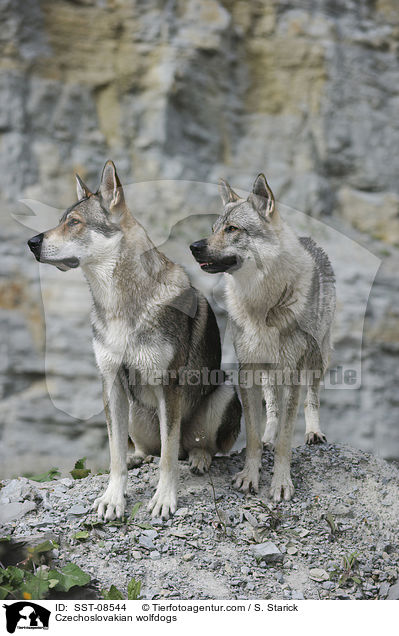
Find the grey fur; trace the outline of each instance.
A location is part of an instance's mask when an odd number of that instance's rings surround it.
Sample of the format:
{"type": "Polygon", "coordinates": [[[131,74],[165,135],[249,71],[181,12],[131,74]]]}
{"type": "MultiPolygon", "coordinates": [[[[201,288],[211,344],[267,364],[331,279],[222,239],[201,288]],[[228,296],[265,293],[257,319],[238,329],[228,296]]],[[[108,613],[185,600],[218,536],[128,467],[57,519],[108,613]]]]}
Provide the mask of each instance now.
{"type": "Polygon", "coordinates": [[[306,440],[309,444],[322,442],[326,440],[319,426],[319,386],[328,364],[331,348],[331,330],[335,308],[335,282],[332,268],[326,253],[309,237],[298,238],[281,218],[276,208],[274,196],[263,174],[256,178],[252,192],[247,199],[240,199],[226,182],[221,183],[220,190],[225,210],[215,223],[212,236],[191,245],[192,252],[204,271],[213,273],[222,271],[226,273],[226,297],[234,343],[241,370],[253,373],[262,372],[262,386],[240,386],[247,431],[247,449],[244,470],[235,477],[236,486],[244,490],[258,489],[262,442],[275,448],[274,473],[271,486],[271,495],[275,501],[291,498],[294,490],[290,475],[291,444],[300,391],[295,375],[307,370],[307,398],[305,404],[306,440]],[[266,426],[261,427],[262,413],[262,392],[266,403],[266,426]],[[289,382],[278,382],[284,372],[288,372],[289,382]]]}
{"type": "Polygon", "coordinates": [[[106,162],[99,191],[93,195],[78,177],[77,192],[82,198],[64,213],[58,226],[31,240],[30,245],[38,260],[52,264],[65,271],[71,267],[81,266],[93,296],[92,322],[94,351],[102,379],[104,403],[109,436],[111,463],[109,484],[104,494],[94,504],[100,516],[107,520],[124,515],[128,465],[137,465],[149,454],[160,454],[160,478],[156,492],[149,505],[153,515],[166,517],[175,511],[177,505],[178,457],[188,457],[192,470],[201,473],[208,469],[215,452],[229,450],[237,437],[241,412],[241,406],[234,388],[223,383],[213,387],[205,374],[198,384],[187,381],[187,373],[220,369],[221,355],[219,332],[215,317],[209,304],[199,291],[192,287],[184,270],[158,251],[142,227],[131,215],[126,206],[122,187],[112,162],[106,162]],[[133,454],[127,459],[128,434],[133,444],[133,454]]]}

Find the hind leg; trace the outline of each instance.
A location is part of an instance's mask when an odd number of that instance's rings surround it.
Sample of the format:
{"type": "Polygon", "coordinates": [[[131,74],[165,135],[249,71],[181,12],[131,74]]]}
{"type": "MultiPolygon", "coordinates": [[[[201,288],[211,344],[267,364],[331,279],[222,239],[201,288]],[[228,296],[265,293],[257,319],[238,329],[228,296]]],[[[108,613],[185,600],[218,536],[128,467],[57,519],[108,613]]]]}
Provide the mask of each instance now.
{"type": "Polygon", "coordinates": [[[183,449],[188,453],[190,469],[195,473],[202,474],[209,470],[213,455],[218,452],[227,453],[231,448],[238,435],[240,427],[241,406],[234,388],[223,383],[205,397],[198,411],[191,419],[190,423],[184,422],[182,436],[183,449]]]}
{"type": "Polygon", "coordinates": [[[128,469],[132,469],[141,465],[146,457],[153,455],[160,455],[161,445],[159,427],[159,420],[155,409],[147,408],[141,405],[132,403],[130,408],[129,419],[129,442],[127,462],[128,469]]]}
{"type": "Polygon", "coordinates": [[[319,416],[319,398],[320,378],[314,378],[312,382],[308,387],[307,396],[304,405],[305,420],[306,424],[305,439],[306,444],[310,445],[324,443],[327,441],[325,436],[320,429],[319,416]]]}
{"type": "Polygon", "coordinates": [[[133,444],[133,448],[129,448],[127,459],[127,466],[128,470],[139,467],[141,466],[144,460],[148,455],[143,450],[136,448],[133,444]]]}
{"type": "Polygon", "coordinates": [[[129,436],[128,445],[127,462],[127,466],[128,470],[140,466],[145,456],[143,452],[139,454],[136,452],[136,448],[134,443],[129,436]]]}

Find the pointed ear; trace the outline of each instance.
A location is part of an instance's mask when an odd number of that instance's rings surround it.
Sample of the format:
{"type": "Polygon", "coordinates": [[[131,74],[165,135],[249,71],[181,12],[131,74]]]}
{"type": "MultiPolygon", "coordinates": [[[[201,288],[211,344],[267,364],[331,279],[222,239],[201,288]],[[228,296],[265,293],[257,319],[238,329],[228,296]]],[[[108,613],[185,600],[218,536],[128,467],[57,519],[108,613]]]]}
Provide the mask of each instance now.
{"type": "Polygon", "coordinates": [[[223,205],[234,202],[239,200],[240,198],[232,189],[228,183],[224,179],[219,179],[218,186],[220,195],[222,199],[223,205]]]}
{"type": "Polygon", "coordinates": [[[79,176],[79,175],[75,174],[76,180],[77,194],[78,200],[80,200],[84,198],[89,196],[91,193],[87,186],[85,184],[79,176]]]}
{"type": "Polygon", "coordinates": [[[116,171],[114,163],[110,160],[108,160],[103,169],[99,191],[107,209],[111,212],[120,205],[124,203],[124,195],[122,186],[116,171]]]}
{"type": "Polygon", "coordinates": [[[259,214],[263,215],[267,218],[273,215],[275,207],[275,199],[273,193],[268,184],[265,176],[261,172],[257,177],[254,183],[252,193],[249,197],[249,199],[259,214]]]}

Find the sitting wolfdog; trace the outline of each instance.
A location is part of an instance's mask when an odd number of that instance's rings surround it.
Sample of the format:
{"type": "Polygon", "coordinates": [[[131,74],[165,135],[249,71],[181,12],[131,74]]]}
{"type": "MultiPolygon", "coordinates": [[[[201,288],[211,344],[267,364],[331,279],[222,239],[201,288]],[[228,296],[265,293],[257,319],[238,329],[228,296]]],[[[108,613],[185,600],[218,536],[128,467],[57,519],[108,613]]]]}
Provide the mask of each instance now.
{"type": "Polygon", "coordinates": [[[224,383],[220,370],[221,352],[219,332],[213,311],[201,293],[192,287],[185,271],[156,249],[143,228],[131,215],[125,203],[124,193],[113,163],[109,161],[105,165],[99,190],[94,195],[77,176],[78,202],[66,211],[56,227],[27,241],[38,262],[52,264],[63,271],[81,266],[93,296],[92,325],[95,357],[102,377],[104,406],[108,429],[111,462],[109,483],[105,492],[93,503],[100,517],[110,520],[124,515],[127,480],[128,435],[135,447],[130,464],[137,464],[150,454],[161,455],[159,484],[149,506],[153,516],[167,517],[175,512],[177,504],[178,458],[187,456],[192,470],[199,473],[208,470],[213,455],[219,451],[228,452],[239,433],[241,406],[234,388],[224,383]],[[212,371],[216,371],[219,379],[212,382],[212,371]]]}
{"type": "Polygon", "coordinates": [[[219,183],[225,211],[214,224],[212,237],[191,244],[192,253],[204,271],[211,273],[226,272],[226,300],[235,348],[240,367],[240,386],[246,424],[247,442],[245,466],[235,477],[235,485],[245,491],[258,488],[262,443],[274,446],[275,459],[270,494],[275,501],[292,498],[294,489],[290,473],[292,439],[299,401],[300,381],[307,384],[307,398],[305,404],[306,434],[305,439],[308,444],[324,442],[325,438],[319,427],[319,385],[328,364],[331,346],[331,329],[335,308],[335,283],[333,271],[327,255],[311,238],[298,238],[279,215],[273,194],[263,174],[259,174],[255,182],[252,192],[247,199],[240,198],[224,180],[219,183]],[[266,427],[261,431],[262,388],[266,406],[266,427]]]}

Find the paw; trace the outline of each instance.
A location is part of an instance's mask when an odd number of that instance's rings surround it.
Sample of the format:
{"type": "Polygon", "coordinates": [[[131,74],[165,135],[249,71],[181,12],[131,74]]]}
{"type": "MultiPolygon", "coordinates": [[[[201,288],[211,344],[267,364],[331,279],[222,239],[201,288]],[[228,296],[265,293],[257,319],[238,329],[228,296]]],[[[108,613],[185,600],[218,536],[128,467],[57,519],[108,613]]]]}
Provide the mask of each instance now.
{"type": "Polygon", "coordinates": [[[278,474],[278,473],[273,476],[271,484],[270,492],[270,496],[274,502],[279,502],[283,500],[287,501],[291,499],[294,493],[294,487],[291,478],[289,474],[278,474]]]}
{"type": "Polygon", "coordinates": [[[275,445],[275,435],[270,434],[269,431],[266,430],[262,438],[262,443],[264,447],[270,450],[273,450],[275,445]]]}
{"type": "Polygon", "coordinates": [[[106,521],[110,521],[116,519],[123,518],[125,510],[125,500],[123,490],[119,487],[117,488],[109,485],[104,494],[95,500],[92,509],[97,511],[98,518],[106,521]]]}
{"type": "Polygon", "coordinates": [[[190,470],[195,474],[201,475],[208,472],[211,464],[212,458],[209,452],[203,449],[192,449],[189,454],[189,462],[190,470]]]}
{"type": "Polygon", "coordinates": [[[163,519],[167,519],[176,512],[177,506],[177,491],[176,487],[167,483],[163,484],[160,482],[154,495],[148,505],[148,509],[151,513],[153,517],[162,517],[163,519]]]}
{"type": "Polygon", "coordinates": [[[251,491],[258,492],[259,488],[259,468],[252,466],[244,466],[243,470],[235,475],[233,479],[233,483],[234,487],[244,492],[249,492],[251,491]]]}
{"type": "Polygon", "coordinates": [[[145,455],[129,455],[127,459],[127,468],[128,470],[139,467],[142,465],[145,457],[145,455]]]}
{"type": "Polygon", "coordinates": [[[325,443],[327,442],[327,439],[325,435],[320,431],[321,432],[310,432],[305,434],[305,442],[307,445],[311,445],[325,443]]]}

